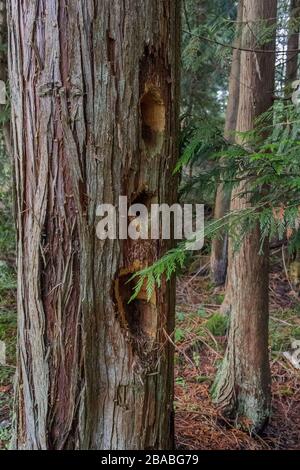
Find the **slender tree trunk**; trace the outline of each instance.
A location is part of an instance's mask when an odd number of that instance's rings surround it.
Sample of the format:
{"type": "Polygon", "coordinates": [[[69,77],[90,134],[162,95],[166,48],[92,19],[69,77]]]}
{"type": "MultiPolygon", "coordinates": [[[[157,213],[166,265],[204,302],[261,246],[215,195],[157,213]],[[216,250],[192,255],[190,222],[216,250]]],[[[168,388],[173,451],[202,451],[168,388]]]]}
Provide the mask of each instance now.
{"type": "Polygon", "coordinates": [[[299,48],[299,25],[296,25],[297,19],[299,23],[300,11],[300,0],[291,0],[290,11],[290,31],[288,43],[287,59],[286,64],[286,85],[290,86],[293,81],[297,79],[298,71],[298,52],[294,52],[299,48]]]}
{"type": "MultiPolygon", "coordinates": [[[[224,134],[224,138],[229,142],[234,142],[239,102],[239,97],[240,57],[240,51],[234,48],[232,58],[231,71],[229,81],[228,103],[226,113],[224,134]]],[[[212,240],[210,267],[211,265],[211,279],[215,285],[223,285],[226,279],[228,260],[228,235],[226,231],[220,236],[212,240]]],[[[215,201],[214,219],[218,220],[225,216],[229,212],[231,195],[229,190],[224,188],[224,184],[220,183],[217,189],[215,201]]],[[[235,44],[238,48],[240,44],[240,31],[242,19],[242,1],[240,1],[238,6],[237,23],[237,37],[235,44]]]]}
{"type": "MultiPolygon", "coordinates": [[[[226,280],[228,261],[228,236],[227,231],[225,231],[212,240],[210,264],[210,273],[212,282],[217,286],[220,286],[224,284],[226,280]]],[[[229,212],[230,204],[230,191],[225,189],[222,183],[218,185],[215,198],[214,217],[215,220],[218,220],[225,216],[229,212]]]]}
{"type": "MultiPolygon", "coordinates": [[[[300,0],[291,0],[290,5],[290,23],[288,45],[287,51],[285,85],[286,84],[285,92],[287,99],[290,95],[292,90],[292,83],[297,80],[298,76],[298,68],[299,56],[298,52],[292,52],[299,48],[299,35],[300,27],[299,29],[300,13],[300,0]]],[[[300,251],[298,247],[296,250],[294,263],[299,263],[300,259],[300,251]]]]}
{"type": "MultiPolygon", "coordinates": [[[[0,80],[7,85],[8,77],[7,52],[6,48],[7,46],[7,21],[6,4],[6,0],[0,0],[0,47],[1,45],[0,54],[0,80]]],[[[11,150],[10,125],[9,120],[6,115],[6,105],[0,104],[1,121],[4,141],[6,149],[8,155],[11,156],[12,151],[11,150]]]]}
{"type": "Polygon", "coordinates": [[[8,4],[9,26],[9,56],[12,102],[12,123],[18,199],[18,355],[14,446],[19,449],[163,449],[173,446],[173,350],[164,332],[171,334],[174,324],[174,286],[164,283],[148,304],[142,292],[134,302],[128,303],[131,293],[129,279],[133,273],[157,259],[169,246],[163,241],[98,240],[96,236],[96,208],[103,203],[118,205],[118,197],[126,194],[129,203],[174,202],[176,186],[172,173],[177,156],[178,70],[180,18],[179,1],[169,0],[48,0],[10,0],[8,4]]]}
{"type": "MultiPolygon", "coordinates": [[[[230,277],[231,319],[227,350],[213,388],[214,401],[222,408],[225,413],[234,418],[245,417],[250,421],[250,427],[257,432],[265,425],[270,413],[270,373],[268,351],[268,243],[264,244],[264,255],[259,255],[261,236],[260,230],[257,225],[243,240],[239,251],[232,251],[232,258],[229,275],[230,277]]],[[[240,100],[236,131],[244,132],[254,129],[255,118],[270,108],[274,89],[274,70],[275,58],[273,53],[263,53],[241,52],[241,67],[240,100]]],[[[269,25],[276,16],[276,0],[244,0],[243,17],[245,24],[242,45],[251,49],[258,47],[253,31],[258,20],[265,20],[269,25]]],[[[241,185],[234,190],[231,205],[232,210],[243,209],[249,205],[249,200],[245,197],[240,197],[240,193],[245,191],[246,185],[241,185]]],[[[261,47],[274,50],[274,41],[261,47]]],[[[239,144],[247,144],[239,137],[239,144]]]]}

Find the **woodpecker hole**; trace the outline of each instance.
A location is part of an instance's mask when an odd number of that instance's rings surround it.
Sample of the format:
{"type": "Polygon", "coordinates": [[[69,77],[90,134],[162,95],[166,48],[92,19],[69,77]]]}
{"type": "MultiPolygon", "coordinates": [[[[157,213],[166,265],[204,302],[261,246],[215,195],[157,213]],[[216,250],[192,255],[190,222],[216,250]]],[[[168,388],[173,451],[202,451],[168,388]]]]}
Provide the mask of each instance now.
{"type": "Polygon", "coordinates": [[[146,147],[151,153],[158,153],[162,149],[165,128],[166,124],[165,107],[160,90],[157,86],[149,85],[142,97],[140,102],[142,123],[142,137],[146,147]]]}

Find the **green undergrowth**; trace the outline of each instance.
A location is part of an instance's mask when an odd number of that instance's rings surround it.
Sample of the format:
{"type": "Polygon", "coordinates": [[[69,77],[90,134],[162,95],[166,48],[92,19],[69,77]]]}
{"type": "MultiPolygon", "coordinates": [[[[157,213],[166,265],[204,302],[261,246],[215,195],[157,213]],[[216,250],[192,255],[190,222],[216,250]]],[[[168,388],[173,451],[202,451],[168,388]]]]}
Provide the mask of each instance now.
{"type": "Polygon", "coordinates": [[[278,310],[272,313],[270,317],[269,332],[269,340],[271,349],[274,354],[277,354],[289,350],[293,341],[296,340],[300,340],[300,312],[297,307],[294,309],[288,309],[278,310]]]}
{"type": "Polygon", "coordinates": [[[8,312],[0,314],[0,341],[5,342],[6,352],[6,365],[0,365],[0,386],[3,386],[11,384],[15,369],[16,345],[16,316],[15,312],[8,312]]]}
{"type": "MultiPolygon", "coordinates": [[[[189,355],[193,358],[193,353],[200,353],[206,346],[211,347],[221,353],[224,349],[229,328],[230,320],[230,316],[224,315],[217,312],[213,313],[206,310],[204,306],[194,311],[184,311],[184,306],[179,306],[183,308],[177,311],[176,316],[175,342],[178,348],[184,345],[185,350],[193,352],[189,355]]],[[[277,355],[285,351],[290,350],[294,340],[300,340],[300,302],[292,308],[280,308],[270,313],[269,332],[269,343],[272,354],[277,355]]],[[[213,285],[210,289],[212,294],[207,301],[216,304],[216,296],[213,291],[213,285]]],[[[187,359],[181,354],[177,360],[184,361],[187,359]]],[[[219,295],[220,304],[223,297],[221,293],[219,295]]]]}
{"type": "Polygon", "coordinates": [[[1,364],[0,367],[0,386],[5,386],[11,384],[15,369],[16,345],[16,274],[14,269],[6,264],[4,261],[0,261],[0,341],[5,344],[5,357],[6,355],[5,365],[1,364]]]}
{"type": "MultiPolygon", "coordinates": [[[[210,345],[215,347],[220,339],[227,335],[230,321],[230,317],[219,313],[207,314],[203,308],[197,311],[190,313],[178,312],[176,316],[177,320],[175,332],[175,343],[180,346],[180,344],[186,341],[197,342],[202,339],[210,345]],[[215,341],[211,338],[214,337],[215,341]]],[[[269,326],[269,342],[272,352],[276,353],[285,351],[289,349],[293,340],[300,340],[300,313],[296,310],[279,310],[271,315],[269,326]]]]}
{"type": "MultiPolygon", "coordinates": [[[[189,312],[177,311],[176,318],[175,341],[177,348],[177,353],[175,357],[175,363],[179,366],[184,366],[188,364],[192,364],[200,370],[202,365],[203,356],[204,350],[213,350],[221,354],[224,349],[224,338],[227,334],[229,321],[228,317],[217,313],[208,313],[203,306],[194,312],[189,312]]],[[[205,375],[194,376],[194,380],[199,383],[207,381],[211,379],[205,375]]],[[[184,385],[185,381],[178,376],[176,380],[177,385],[184,385]]]]}
{"type": "Polygon", "coordinates": [[[0,260],[0,314],[4,312],[4,313],[8,311],[15,310],[16,298],[16,273],[14,268],[8,266],[6,262],[0,260]]]}

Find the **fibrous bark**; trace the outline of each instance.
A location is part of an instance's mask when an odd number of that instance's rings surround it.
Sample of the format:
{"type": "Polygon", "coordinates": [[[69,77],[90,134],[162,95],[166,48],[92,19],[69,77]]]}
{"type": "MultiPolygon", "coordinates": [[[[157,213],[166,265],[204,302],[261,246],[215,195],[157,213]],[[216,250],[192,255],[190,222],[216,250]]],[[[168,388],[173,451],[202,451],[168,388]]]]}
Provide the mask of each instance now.
{"type": "Polygon", "coordinates": [[[159,449],[172,447],[173,409],[173,351],[165,336],[173,331],[174,311],[174,286],[164,283],[148,304],[142,294],[129,305],[129,277],[139,269],[150,264],[164,253],[169,244],[162,241],[99,240],[96,236],[96,211],[99,204],[110,203],[117,206],[119,195],[127,195],[129,204],[140,201],[149,206],[151,201],[173,203],[176,191],[176,181],[172,176],[176,156],[177,127],[179,31],[179,2],[172,0],[34,0],[10,0],[8,4],[10,77],[12,101],[12,126],[17,187],[18,222],[18,356],[14,447],[21,449],[159,449]]]}
{"type": "MultiPolygon", "coordinates": [[[[247,417],[251,430],[260,431],[266,423],[270,413],[270,373],[268,351],[268,241],[263,244],[263,255],[259,254],[261,246],[261,234],[258,224],[243,240],[238,251],[231,248],[232,256],[229,273],[230,279],[228,286],[230,290],[231,308],[230,328],[227,349],[213,388],[214,401],[221,407],[226,414],[234,418],[247,417]]],[[[246,52],[241,51],[240,102],[236,129],[241,133],[251,130],[255,127],[255,119],[271,107],[274,87],[274,71],[275,57],[271,52],[265,53],[246,52]]],[[[254,32],[259,20],[270,26],[276,16],[276,0],[244,0],[243,13],[244,28],[242,44],[244,48],[255,49],[257,45],[254,32]]],[[[249,196],[241,196],[247,189],[247,183],[243,182],[235,189],[232,197],[231,210],[244,209],[250,205],[249,196]]],[[[266,50],[274,50],[274,40],[269,43],[261,46],[266,50]]],[[[241,145],[248,145],[240,135],[238,140],[241,145]]]]}

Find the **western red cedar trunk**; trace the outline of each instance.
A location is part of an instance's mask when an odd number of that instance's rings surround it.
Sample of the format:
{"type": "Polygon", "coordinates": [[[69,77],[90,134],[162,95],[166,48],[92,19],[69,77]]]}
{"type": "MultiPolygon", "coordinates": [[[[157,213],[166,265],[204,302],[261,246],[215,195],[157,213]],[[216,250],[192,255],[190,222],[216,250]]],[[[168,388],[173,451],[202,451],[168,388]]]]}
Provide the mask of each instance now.
{"type": "MultiPolygon", "coordinates": [[[[250,420],[250,427],[256,431],[261,430],[270,415],[270,373],[268,351],[268,242],[263,243],[263,256],[259,254],[261,243],[261,233],[258,225],[244,238],[238,251],[232,251],[229,276],[230,280],[231,317],[228,344],[224,359],[217,376],[213,389],[214,401],[222,408],[225,413],[234,418],[245,417],[250,420]]],[[[241,51],[240,99],[237,123],[237,131],[244,132],[254,129],[255,119],[271,107],[274,88],[274,73],[275,55],[271,52],[259,53],[241,51]]],[[[243,48],[273,50],[275,46],[273,41],[263,45],[257,44],[254,31],[259,21],[264,27],[273,23],[276,16],[276,0],[244,0],[243,13],[244,29],[242,43],[243,48]]],[[[249,198],[239,196],[247,187],[244,182],[233,191],[231,210],[238,210],[250,206],[249,198]]],[[[238,140],[241,145],[246,143],[240,135],[238,140]]]]}
{"type": "MultiPolygon", "coordinates": [[[[239,102],[239,96],[240,56],[240,50],[237,48],[233,50],[230,76],[229,81],[228,100],[225,121],[224,138],[229,142],[234,142],[239,102]]],[[[227,271],[228,259],[228,237],[227,233],[223,233],[221,237],[219,236],[212,240],[211,256],[210,263],[212,281],[217,285],[221,285],[225,283],[227,271]]],[[[222,218],[229,212],[231,195],[229,190],[227,190],[222,183],[218,185],[215,201],[214,218],[217,220],[222,218]]],[[[240,42],[240,35],[242,19],[242,1],[240,1],[238,6],[236,39],[235,46],[239,48],[240,42]]]]}
{"type": "Polygon", "coordinates": [[[173,351],[164,333],[172,334],[174,323],[174,286],[164,283],[148,304],[142,292],[134,302],[127,304],[132,291],[127,281],[135,271],[151,263],[163,254],[169,245],[162,241],[145,241],[99,240],[96,236],[96,208],[103,203],[118,205],[118,197],[126,194],[129,203],[174,202],[177,184],[171,175],[177,158],[178,72],[180,17],[179,0],[81,0],[18,1],[10,0],[8,4],[9,30],[9,57],[12,105],[12,126],[18,199],[18,355],[14,447],[21,449],[166,449],[173,445],[173,351]]]}
{"type": "Polygon", "coordinates": [[[288,45],[286,67],[286,84],[291,86],[291,82],[297,79],[298,69],[298,59],[299,55],[297,51],[299,48],[299,31],[300,9],[300,0],[291,0],[290,11],[290,32],[288,41],[288,45]]]}

